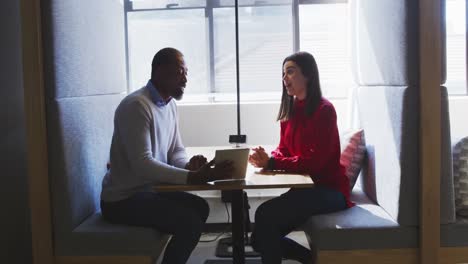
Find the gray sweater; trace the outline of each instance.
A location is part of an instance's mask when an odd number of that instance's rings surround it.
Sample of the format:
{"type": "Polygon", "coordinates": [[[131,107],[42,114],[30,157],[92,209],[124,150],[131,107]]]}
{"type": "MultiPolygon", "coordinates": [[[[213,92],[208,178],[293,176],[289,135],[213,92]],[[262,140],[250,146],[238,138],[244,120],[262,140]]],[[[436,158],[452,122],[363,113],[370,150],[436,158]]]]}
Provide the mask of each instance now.
{"type": "Polygon", "coordinates": [[[111,167],[103,179],[101,197],[102,201],[118,201],[129,197],[138,192],[152,191],[152,186],[158,183],[186,184],[188,171],[183,169],[188,161],[187,156],[179,135],[177,111],[174,100],[170,100],[166,105],[160,101],[155,101],[155,90],[150,81],[147,86],[135,91],[124,98],[115,111],[114,124],[114,131],[111,145],[110,156],[111,167]]]}

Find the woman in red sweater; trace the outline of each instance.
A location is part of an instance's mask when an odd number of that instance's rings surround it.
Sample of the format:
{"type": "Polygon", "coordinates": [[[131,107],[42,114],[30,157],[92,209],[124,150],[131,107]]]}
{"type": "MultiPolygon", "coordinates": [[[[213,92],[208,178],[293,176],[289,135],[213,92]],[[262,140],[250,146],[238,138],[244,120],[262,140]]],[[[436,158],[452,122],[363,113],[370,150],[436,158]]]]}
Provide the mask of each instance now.
{"type": "Polygon", "coordinates": [[[353,205],[349,198],[350,192],[348,179],[345,175],[344,169],[340,164],[340,147],[335,110],[332,104],[322,96],[320,85],[318,68],[314,57],[306,52],[298,52],[287,57],[283,63],[283,87],[282,98],[278,118],[281,124],[281,132],[279,146],[269,156],[262,147],[253,148],[253,153],[249,158],[249,162],[256,167],[268,170],[281,170],[289,172],[309,174],[315,184],[313,188],[298,189],[292,189],[278,197],[263,203],[257,210],[255,216],[255,228],[252,236],[254,249],[261,254],[262,262],[268,264],[280,264],[283,258],[296,260],[302,263],[314,263],[316,259],[316,250],[309,250],[296,242],[285,237],[289,233],[304,223],[313,215],[329,213],[345,209],[353,205]]]}

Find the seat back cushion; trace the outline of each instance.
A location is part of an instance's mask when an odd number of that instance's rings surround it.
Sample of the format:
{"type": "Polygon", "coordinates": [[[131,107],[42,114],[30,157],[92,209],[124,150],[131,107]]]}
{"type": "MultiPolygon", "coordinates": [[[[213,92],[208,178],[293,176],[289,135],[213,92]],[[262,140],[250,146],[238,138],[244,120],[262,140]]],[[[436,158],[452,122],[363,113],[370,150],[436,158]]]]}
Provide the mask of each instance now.
{"type": "MultiPolygon", "coordinates": [[[[419,91],[425,87],[419,87],[419,78],[418,8],[417,1],[391,0],[350,0],[351,26],[351,46],[352,66],[354,78],[358,86],[359,119],[364,130],[368,156],[368,163],[362,177],[365,182],[362,186],[370,198],[374,200],[402,225],[418,225],[419,199],[419,91]]],[[[449,175],[447,181],[441,183],[441,223],[454,221],[453,208],[442,200],[451,197],[449,175]]],[[[442,126],[442,151],[446,150],[447,132],[450,126],[442,126]]],[[[441,170],[445,170],[451,161],[442,158],[441,170]]],[[[441,84],[445,82],[445,67],[441,67],[441,84]]],[[[445,64],[445,56],[442,54],[442,64],[445,64]]]]}
{"type": "Polygon", "coordinates": [[[49,156],[50,183],[52,192],[54,224],[55,233],[58,239],[62,238],[68,234],[88,217],[99,210],[100,195],[102,179],[106,171],[113,128],[113,122],[114,110],[122,98],[122,95],[107,95],[105,96],[93,96],[57,99],[51,102],[48,108],[49,156]]]}
{"type": "Polygon", "coordinates": [[[448,92],[446,87],[442,86],[440,92],[441,90],[441,157],[440,190],[440,213],[441,217],[440,220],[441,224],[456,223],[455,198],[454,181],[452,167],[453,167],[452,162],[451,133],[449,113],[448,92]]]}
{"type": "Polygon", "coordinates": [[[43,25],[45,82],[49,155],[50,182],[52,197],[53,225],[56,245],[63,242],[80,223],[99,209],[101,179],[105,173],[113,130],[113,120],[114,110],[126,91],[124,30],[122,2],[109,0],[97,1],[86,0],[77,1],[45,0],[41,2],[43,25]]]}
{"type": "Polygon", "coordinates": [[[362,175],[362,187],[369,197],[383,208],[401,225],[418,225],[419,173],[419,160],[418,156],[419,150],[419,110],[418,91],[413,87],[379,86],[372,87],[366,86],[358,88],[358,105],[361,125],[365,132],[365,137],[368,159],[362,175]]]}
{"type": "MultiPolygon", "coordinates": [[[[419,81],[418,67],[419,63],[418,20],[418,1],[396,0],[350,0],[351,28],[350,37],[352,69],[354,78],[357,84],[361,86],[417,86],[419,81]]],[[[441,67],[441,84],[445,82],[446,76],[446,67],[441,67]]],[[[442,64],[445,65],[445,54],[442,54],[442,64]]],[[[441,45],[445,45],[445,41],[441,41],[441,45]]]]}

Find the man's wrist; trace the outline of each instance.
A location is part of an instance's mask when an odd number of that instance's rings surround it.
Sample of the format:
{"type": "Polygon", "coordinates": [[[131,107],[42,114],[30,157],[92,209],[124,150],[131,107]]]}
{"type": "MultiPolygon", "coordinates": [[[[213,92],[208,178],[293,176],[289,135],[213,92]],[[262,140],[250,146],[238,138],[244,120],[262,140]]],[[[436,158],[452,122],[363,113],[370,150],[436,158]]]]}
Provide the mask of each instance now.
{"type": "Polygon", "coordinates": [[[196,172],[194,171],[189,171],[187,177],[187,183],[190,184],[198,184],[200,179],[200,178],[196,172]]]}
{"type": "Polygon", "coordinates": [[[207,182],[207,180],[205,176],[203,174],[196,171],[189,171],[187,177],[187,183],[190,184],[203,184],[207,182]]]}

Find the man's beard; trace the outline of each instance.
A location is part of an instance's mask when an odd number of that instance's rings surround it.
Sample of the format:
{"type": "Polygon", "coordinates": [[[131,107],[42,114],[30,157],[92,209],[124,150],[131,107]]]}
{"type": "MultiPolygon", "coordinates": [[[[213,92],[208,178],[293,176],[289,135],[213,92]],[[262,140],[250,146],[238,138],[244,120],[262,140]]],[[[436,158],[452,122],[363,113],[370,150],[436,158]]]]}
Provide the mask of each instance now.
{"type": "Polygon", "coordinates": [[[171,96],[172,97],[177,100],[178,100],[182,99],[184,92],[184,87],[179,87],[181,88],[176,89],[171,96]]]}

